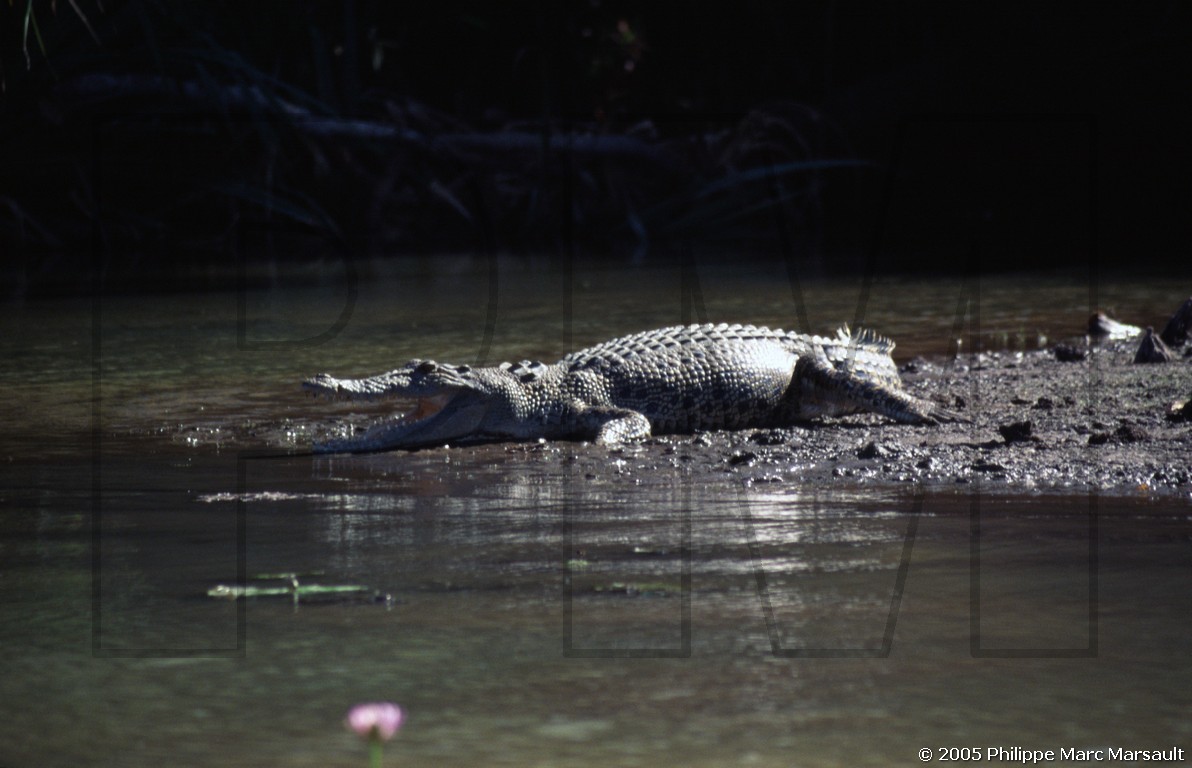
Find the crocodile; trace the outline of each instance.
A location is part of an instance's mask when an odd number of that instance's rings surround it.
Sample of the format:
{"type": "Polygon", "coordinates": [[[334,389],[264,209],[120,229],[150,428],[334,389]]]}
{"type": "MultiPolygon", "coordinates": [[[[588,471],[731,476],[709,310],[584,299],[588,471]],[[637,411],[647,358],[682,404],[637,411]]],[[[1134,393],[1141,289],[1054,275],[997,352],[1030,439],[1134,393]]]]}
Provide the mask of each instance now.
{"type": "Polygon", "coordinates": [[[929,424],[967,418],[905,392],[891,355],[895,342],[868,330],[852,332],[845,325],[831,338],[748,325],[705,324],[671,327],[624,336],[569,354],[553,365],[528,360],[491,367],[475,367],[415,359],[395,370],[362,379],[340,379],[322,373],[304,382],[304,389],[331,398],[366,399],[390,397],[415,403],[412,411],[376,424],[362,434],[315,443],[316,452],[360,452],[474,443],[555,439],[591,440],[598,444],[613,444],[661,435],[723,429],[778,427],[828,416],[873,412],[903,423],[929,424]]]}

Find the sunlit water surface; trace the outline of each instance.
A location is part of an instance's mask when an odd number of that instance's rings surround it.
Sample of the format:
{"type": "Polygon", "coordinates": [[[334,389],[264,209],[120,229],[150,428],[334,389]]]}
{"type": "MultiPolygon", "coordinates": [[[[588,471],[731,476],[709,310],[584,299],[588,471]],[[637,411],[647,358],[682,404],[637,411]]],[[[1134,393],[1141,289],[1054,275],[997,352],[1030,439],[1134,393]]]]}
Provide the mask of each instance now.
{"type": "MultiPolygon", "coordinates": [[[[341,724],[351,703],[376,699],[398,701],[410,719],[385,757],[404,766],[908,765],[924,747],[1189,749],[1192,745],[1192,510],[1177,500],[981,494],[797,486],[749,487],[683,475],[619,479],[612,454],[607,477],[571,470],[568,452],[606,450],[576,444],[544,450],[489,446],[461,450],[326,457],[300,454],[325,404],[302,397],[296,383],[316,371],[363,375],[417,356],[468,363],[541,358],[627,331],[707,318],[827,331],[844,322],[873,326],[899,340],[898,358],[954,352],[958,307],[979,312],[982,345],[1025,350],[1083,330],[1091,288],[1082,276],[877,281],[865,295],[858,281],[790,281],[786,271],[699,270],[535,272],[532,265],[444,260],[401,275],[363,275],[357,284],[218,295],[121,297],[29,304],[4,310],[0,551],[0,765],[352,766],[365,764],[365,749],[341,724]],[[206,591],[248,575],[296,573],[301,583],[365,585],[364,598],[215,600],[206,591]]],[[[1095,285],[1095,301],[1131,323],[1156,324],[1183,298],[1160,286],[1116,280],[1095,285]]]]}

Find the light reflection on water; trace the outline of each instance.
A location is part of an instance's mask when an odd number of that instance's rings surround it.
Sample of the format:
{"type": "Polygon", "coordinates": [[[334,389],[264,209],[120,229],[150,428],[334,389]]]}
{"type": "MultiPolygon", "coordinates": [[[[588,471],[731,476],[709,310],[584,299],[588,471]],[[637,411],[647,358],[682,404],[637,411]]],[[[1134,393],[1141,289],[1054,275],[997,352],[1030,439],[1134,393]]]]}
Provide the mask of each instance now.
{"type": "MultiPolygon", "coordinates": [[[[356,493],[337,489],[357,468],[311,473],[309,458],[254,463],[239,497],[232,460],[202,455],[146,478],[133,472],[144,457],[110,456],[111,506],[104,509],[104,648],[178,648],[178,659],[93,657],[89,652],[88,525],[65,512],[87,496],[82,479],[53,498],[15,497],[4,544],[9,576],[0,583],[0,629],[8,654],[0,691],[4,701],[33,702],[0,724],[5,762],[24,765],[44,753],[80,760],[102,743],[105,763],[137,765],[183,756],[188,764],[355,764],[359,747],[339,731],[343,711],[355,699],[394,698],[412,708],[412,720],[393,751],[404,764],[652,764],[661,752],[688,765],[715,765],[747,759],[763,766],[876,764],[945,737],[1034,744],[1187,738],[1188,674],[1181,661],[1187,638],[1188,510],[1143,503],[1103,505],[1100,651],[1094,659],[973,659],[969,645],[969,526],[967,497],[926,496],[889,658],[784,658],[773,649],[881,649],[914,496],[886,493],[840,496],[794,488],[757,494],[731,487],[579,488],[569,479],[540,475],[490,485],[447,477],[444,485],[398,491],[382,479],[356,493]],[[394,595],[394,603],[293,606],[284,600],[250,603],[242,658],[191,658],[191,649],[235,648],[235,605],[201,599],[202,589],[226,578],[235,541],[234,510],[244,500],[249,572],[322,571],[331,580],[363,582],[394,595]],[[690,623],[686,658],[618,658],[618,652],[682,650],[684,520],[689,520],[690,623]],[[757,584],[758,571],[766,575],[772,626],[768,626],[757,584]]],[[[986,499],[987,578],[985,642],[991,647],[1083,647],[1086,639],[1086,499],[986,499]]],[[[5,485],[21,486],[10,470],[5,485]]]]}
{"type": "MultiPolygon", "coordinates": [[[[101,461],[92,465],[89,304],[10,309],[1,351],[20,366],[0,370],[0,380],[28,396],[2,400],[4,513],[0,520],[0,764],[360,765],[364,750],[339,724],[350,703],[393,698],[409,708],[412,719],[389,753],[397,765],[809,765],[906,765],[924,745],[1192,747],[1187,581],[1192,516],[1178,501],[1100,500],[1095,592],[1089,583],[1089,500],[1081,496],[983,497],[978,589],[974,592],[969,495],[692,482],[680,475],[639,485],[574,475],[562,455],[479,449],[356,457],[260,456],[258,451],[304,445],[306,424],[325,407],[296,393],[297,380],[316,371],[371,373],[416,355],[469,361],[481,346],[479,306],[439,301],[460,283],[438,279],[367,287],[355,321],[335,343],[316,348],[244,349],[237,345],[234,296],[110,299],[102,309],[101,461]],[[392,596],[391,604],[357,601],[307,605],[259,599],[244,606],[205,598],[207,587],[235,581],[241,551],[249,574],[295,572],[336,583],[361,583],[392,596]],[[840,659],[784,653],[858,648],[871,655],[840,659]],[[92,517],[100,512],[99,571],[93,574],[92,517]],[[1096,647],[1088,654],[1090,603],[1096,596],[1096,647]],[[981,650],[1035,649],[1016,658],[983,657],[981,650]],[[901,602],[893,600],[905,564],[901,602]]],[[[1078,279],[989,280],[982,280],[982,325],[990,342],[1080,331],[1089,295],[1078,279]]],[[[682,296],[653,296],[658,285],[597,273],[576,280],[574,342],[682,320],[682,296]]],[[[956,285],[905,280],[871,295],[870,323],[897,338],[902,356],[939,351],[951,327],[956,285]]],[[[556,291],[535,302],[527,298],[557,275],[504,284],[490,358],[555,357],[568,349],[556,291]]],[[[716,273],[701,295],[711,317],[791,325],[789,286],[779,281],[716,273]]],[[[337,294],[304,289],[250,300],[249,339],[309,337],[323,325],[337,294]]],[[[1144,324],[1179,303],[1152,285],[1119,282],[1100,291],[1121,319],[1144,324]]],[[[850,320],[856,285],[802,285],[815,331],[850,320]]]]}

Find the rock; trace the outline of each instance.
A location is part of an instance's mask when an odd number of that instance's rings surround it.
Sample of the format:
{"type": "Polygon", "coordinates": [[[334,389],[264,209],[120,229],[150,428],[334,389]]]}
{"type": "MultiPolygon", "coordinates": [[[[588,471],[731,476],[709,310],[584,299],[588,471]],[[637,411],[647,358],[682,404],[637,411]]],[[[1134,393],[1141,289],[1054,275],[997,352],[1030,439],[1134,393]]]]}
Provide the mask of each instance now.
{"type": "Polygon", "coordinates": [[[1098,432],[1091,435],[1088,440],[1089,445],[1101,445],[1113,442],[1120,444],[1146,441],[1150,439],[1150,435],[1144,428],[1131,424],[1121,424],[1112,434],[1107,432],[1098,432]]]}
{"type": "Polygon", "coordinates": [[[756,432],[749,438],[751,442],[758,445],[767,446],[781,445],[788,442],[788,435],[781,430],[777,429],[772,429],[768,430],[760,430],[756,432]]]}
{"type": "Polygon", "coordinates": [[[1161,340],[1170,347],[1179,347],[1192,340],[1192,296],[1184,301],[1166,325],[1160,335],[1161,340]]]}
{"type": "Polygon", "coordinates": [[[1141,442],[1149,439],[1150,435],[1146,430],[1136,425],[1130,424],[1122,424],[1115,432],[1115,437],[1121,442],[1141,442]]]}
{"type": "Polygon", "coordinates": [[[1148,326],[1132,363],[1137,364],[1170,362],[1173,358],[1172,354],[1162,340],[1154,333],[1153,328],[1148,326]]]}
{"type": "Polygon", "coordinates": [[[1028,442],[1032,441],[1036,442],[1040,439],[1032,436],[1032,425],[1030,421],[1023,421],[1000,425],[998,428],[999,432],[1005,440],[1007,444],[1018,442],[1028,442]]]}
{"type": "Polygon", "coordinates": [[[1077,362],[1086,359],[1088,353],[1086,348],[1076,346],[1068,344],[1058,344],[1053,351],[1057,360],[1061,362],[1077,362]]]}
{"type": "Polygon", "coordinates": [[[861,459],[868,459],[885,458],[897,453],[888,448],[879,445],[872,441],[856,452],[857,457],[861,459]]]}

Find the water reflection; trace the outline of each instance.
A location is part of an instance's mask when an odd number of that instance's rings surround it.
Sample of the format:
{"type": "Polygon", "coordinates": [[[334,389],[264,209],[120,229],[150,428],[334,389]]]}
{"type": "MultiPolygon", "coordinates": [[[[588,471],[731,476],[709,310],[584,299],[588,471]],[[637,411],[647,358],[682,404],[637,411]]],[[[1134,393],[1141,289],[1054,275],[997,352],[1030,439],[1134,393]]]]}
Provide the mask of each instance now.
{"type": "MultiPolygon", "coordinates": [[[[974,659],[972,652],[969,498],[947,495],[876,494],[665,483],[645,488],[480,464],[417,481],[402,455],[313,465],[309,457],[250,462],[243,489],[236,490],[234,462],[213,454],[143,475],[144,456],[116,454],[105,459],[103,647],[175,649],[188,663],[91,655],[90,529],[80,523],[88,486],[45,493],[10,471],[5,484],[19,490],[4,520],[5,579],[0,580],[0,630],[8,651],[0,696],[30,712],[57,711],[73,728],[46,731],[18,712],[0,724],[0,756],[19,765],[48,752],[83,761],[98,742],[121,751],[122,765],[159,763],[176,743],[192,765],[289,761],[351,766],[359,758],[338,724],[348,703],[365,698],[396,698],[411,709],[411,721],[394,750],[404,764],[472,764],[498,754],[512,764],[649,764],[661,751],[690,765],[731,764],[750,754],[759,765],[873,763],[961,725],[982,742],[1014,737],[1037,744],[1115,738],[1145,740],[1187,738],[1188,673],[1182,659],[1191,597],[1180,586],[1187,564],[1188,509],[1170,503],[1116,502],[1102,508],[1099,659],[974,659]],[[391,607],[352,603],[300,606],[261,599],[247,605],[243,655],[203,660],[185,650],[237,647],[235,605],[199,598],[235,561],[235,509],[245,510],[249,572],[320,571],[331,581],[362,582],[395,596],[391,607]],[[919,519],[901,602],[893,609],[911,519],[919,519]],[[285,724],[275,723],[277,701],[287,701],[285,724]]],[[[1081,648],[1088,640],[1088,499],[1033,497],[984,500],[980,648],[1081,648]]]]}

